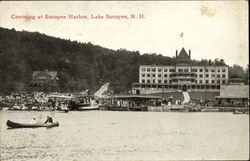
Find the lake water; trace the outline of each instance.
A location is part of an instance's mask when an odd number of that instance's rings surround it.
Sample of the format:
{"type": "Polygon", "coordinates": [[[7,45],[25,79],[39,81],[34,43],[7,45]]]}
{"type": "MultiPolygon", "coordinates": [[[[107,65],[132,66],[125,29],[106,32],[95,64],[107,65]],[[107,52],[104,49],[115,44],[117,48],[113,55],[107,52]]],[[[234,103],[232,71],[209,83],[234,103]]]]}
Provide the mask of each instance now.
{"type": "Polygon", "coordinates": [[[189,160],[214,159],[221,159],[225,160],[232,159],[249,159],[249,115],[234,115],[231,113],[193,113],[161,112],[124,112],[102,111],[92,111],[61,113],[57,112],[50,112],[0,111],[1,132],[1,155],[3,161],[25,160],[47,160],[69,161],[86,160],[162,160],[185,159],[189,160]],[[16,129],[7,129],[6,122],[9,119],[16,122],[29,123],[33,117],[37,117],[41,122],[45,121],[47,115],[52,115],[54,120],[59,122],[61,126],[52,128],[16,129]]]}

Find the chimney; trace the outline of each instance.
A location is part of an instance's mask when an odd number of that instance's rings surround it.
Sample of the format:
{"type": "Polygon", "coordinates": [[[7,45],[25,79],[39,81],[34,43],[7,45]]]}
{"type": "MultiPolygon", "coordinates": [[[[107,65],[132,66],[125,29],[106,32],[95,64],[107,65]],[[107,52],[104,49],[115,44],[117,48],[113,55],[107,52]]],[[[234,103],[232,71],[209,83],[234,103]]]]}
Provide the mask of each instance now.
{"type": "Polygon", "coordinates": [[[176,57],[177,59],[178,51],[178,50],[176,50],[176,57]]]}
{"type": "Polygon", "coordinates": [[[189,57],[191,60],[191,50],[189,48],[189,57]]]}

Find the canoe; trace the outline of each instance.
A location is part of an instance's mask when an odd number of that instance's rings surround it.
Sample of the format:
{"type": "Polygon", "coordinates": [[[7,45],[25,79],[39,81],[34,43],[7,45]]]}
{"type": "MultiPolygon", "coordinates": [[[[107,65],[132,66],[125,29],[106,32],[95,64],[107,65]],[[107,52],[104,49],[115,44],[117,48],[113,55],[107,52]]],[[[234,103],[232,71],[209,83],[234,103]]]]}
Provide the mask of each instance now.
{"type": "Polygon", "coordinates": [[[6,124],[8,127],[13,128],[31,128],[46,127],[52,127],[59,126],[59,123],[57,122],[45,124],[26,124],[13,122],[9,120],[8,120],[6,124]]]}

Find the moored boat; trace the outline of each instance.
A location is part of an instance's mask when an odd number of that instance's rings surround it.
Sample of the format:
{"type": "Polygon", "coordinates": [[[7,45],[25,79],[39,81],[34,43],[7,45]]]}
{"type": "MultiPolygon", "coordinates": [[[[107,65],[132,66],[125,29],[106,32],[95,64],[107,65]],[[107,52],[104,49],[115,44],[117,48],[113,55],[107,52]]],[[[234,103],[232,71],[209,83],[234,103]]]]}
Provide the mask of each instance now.
{"type": "Polygon", "coordinates": [[[205,108],[200,111],[202,112],[219,112],[219,109],[217,108],[205,108]]]}
{"type": "Polygon", "coordinates": [[[240,111],[234,111],[233,114],[244,114],[244,112],[240,111]]]}
{"type": "Polygon", "coordinates": [[[176,112],[186,112],[189,110],[185,108],[184,105],[170,105],[168,106],[167,107],[167,111],[176,112]]]}
{"type": "Polygon", "coordinates": [[[13,128],[31,128],[46,127],[52,127],[59,126],[59,123],[57,122],[45,124],[29,124],[19,123],[13,122],[9,120],[8,120],[6,124],[8,127],[13,128]]]}
{"type": "Polygon", "coordinates": [[[94,99],[90,99],[89,97],[89,103],[85,104],[86,103],[79,103],[77,109],[79,111],[95,110],[99,110],[99,106],[95,100],[94,99]]]}
{"type": "Polygon", "coordinates": [[[99,106],[97,105],[95,106],[86,106],[78,107],[78,110],[81,111],[94,110],[99,110],[99,106]]]}
{"type": "Polygon", "coordinates": [[[248,112],[246,111],[240,111],[236,110],[232,113],[235,114],[248,114],[248,112]]]}

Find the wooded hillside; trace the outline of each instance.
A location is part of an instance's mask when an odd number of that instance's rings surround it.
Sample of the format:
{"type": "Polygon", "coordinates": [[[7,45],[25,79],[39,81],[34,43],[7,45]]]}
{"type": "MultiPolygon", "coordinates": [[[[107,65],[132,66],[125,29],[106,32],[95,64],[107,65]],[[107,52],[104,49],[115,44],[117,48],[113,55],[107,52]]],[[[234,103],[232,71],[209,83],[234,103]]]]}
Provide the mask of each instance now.
{"type": "MultiPolygon", "coordinates": [[[[0,93],[8,93],[17,90],[25,90],[25,85],[31,80],[33,71],[37,70],[41,71],[47,69],[51,71],[58,71],[59,83],[58,91],[81,91],[89,88],[92,92],[99,88],[103,84],[110,81],[115,92],[122,92],[130,89],[133,82],[138,82],[139,65],[146,64],[156,64],[169,65],[174,64],[174,59],[160,54],[145,54],[141,55],[138,51],[128,51],[124,49],[113,50],[89,43],[84,43],[57,38],[34,32],[18,31],[0,28],[0,93]]],[[[204,63],[208,60],[204,62],[195,61],[195,63],[204,63]]]]}

